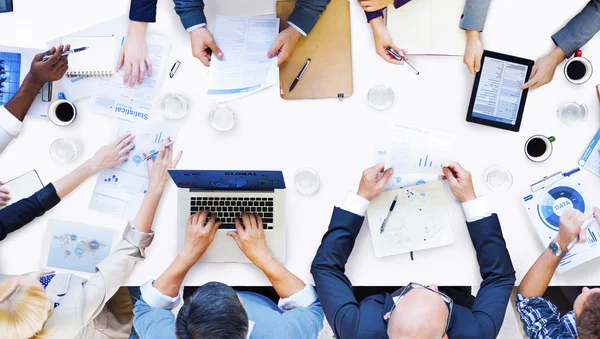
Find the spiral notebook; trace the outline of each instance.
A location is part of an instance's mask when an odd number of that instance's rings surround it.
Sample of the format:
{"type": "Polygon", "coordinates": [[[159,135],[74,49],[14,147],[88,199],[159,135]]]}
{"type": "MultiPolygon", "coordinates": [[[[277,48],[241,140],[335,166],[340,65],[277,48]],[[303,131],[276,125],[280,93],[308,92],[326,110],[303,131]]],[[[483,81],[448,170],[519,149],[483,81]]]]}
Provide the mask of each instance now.
{"type": "Polygon", "coordinates": [[[71,49],[79,48],[85,46],[90,47],[86,50],[78,53],[72,54],[68,56],[68,70],[66,74],[69,76],[79,76],[83,75],[90,76],[112,76],[115,71],[117,52],[117,43],[114,37],[65,37],[61,40],[63,45],[71,44],[71,49]]]}

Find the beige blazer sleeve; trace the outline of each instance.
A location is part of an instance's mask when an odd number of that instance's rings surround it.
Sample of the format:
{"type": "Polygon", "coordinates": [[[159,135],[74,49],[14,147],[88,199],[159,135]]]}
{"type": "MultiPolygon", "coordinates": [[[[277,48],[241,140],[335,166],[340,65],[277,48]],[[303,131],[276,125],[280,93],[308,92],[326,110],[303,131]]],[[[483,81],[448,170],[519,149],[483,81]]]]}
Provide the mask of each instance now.
{"type": "Polygon", "coordinates": [[[151,243],[154,233],[143,233],[137,230],[133,224],[129,223],[123,234],[123,239],[119,242],[114,250],[107,259],[98,264],[97,271],[83,286],[83,298],[82,302],[83,316],[82,320],[85,325],[89,324],[102,310],[107,302],[117,291],[132,271],[136,263],[145,258],[144,249],[151,243]]]}

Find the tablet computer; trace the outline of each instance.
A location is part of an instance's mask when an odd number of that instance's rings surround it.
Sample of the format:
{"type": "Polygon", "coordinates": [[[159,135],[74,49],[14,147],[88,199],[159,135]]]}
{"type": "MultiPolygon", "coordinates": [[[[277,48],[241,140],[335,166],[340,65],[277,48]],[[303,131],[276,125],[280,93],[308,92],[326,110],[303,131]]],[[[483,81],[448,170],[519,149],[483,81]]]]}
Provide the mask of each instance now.
{"type": "Polygon", "coordinates": [[[11,12],[13,11],[13,5],[12,0],[0,0],[0,13],[11,12]]]}
{"type": "Polygon", "coordinates": [[[467,121],[513,131],[519,131],[526,100],[528,89],[522,91],[518,88],[528,81],[535,61],[484,50],[481,62],[481,69],[476,75],[467,115],[467,121]]]}

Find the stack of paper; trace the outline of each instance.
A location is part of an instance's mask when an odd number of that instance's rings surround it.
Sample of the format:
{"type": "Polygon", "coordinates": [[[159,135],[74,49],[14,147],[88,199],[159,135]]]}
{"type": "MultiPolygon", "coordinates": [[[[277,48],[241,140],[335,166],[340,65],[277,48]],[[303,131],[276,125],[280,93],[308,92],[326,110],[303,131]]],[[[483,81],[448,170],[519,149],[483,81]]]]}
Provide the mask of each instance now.
{"type": "Polygon", "coordinates": [[[600,176],[600,129],[598,131],[590,142],[588,146],[581,157],[579,164],[581,166],[595,174],[600,176]]]}
{"type": "Polygon", "coordinates": [[[422,185],[384,192],[372,202],[367,212],[370,231],[376,258],[452,244],[453,240],[447,201],[444,188],[442,182],[438,181],[422,185]],[[388,220],[385,230],[381,233],[380,229],[393,201],[396,196],[398,197],[395,207],[388,220]]]}
{"type": "Polygon", "coordinates": [[[267,53],[273,45],[279,30],[279,18],[253,17],[217,16],[214,24],[213,35],[217,44],[223,53],[223,59],[212,56],[209,74],[209,84],[207,94],[213,98],[217,103],[236,99],[259,91],[277,83],[278,68],[276,57],[269,59],[267,53]]]}

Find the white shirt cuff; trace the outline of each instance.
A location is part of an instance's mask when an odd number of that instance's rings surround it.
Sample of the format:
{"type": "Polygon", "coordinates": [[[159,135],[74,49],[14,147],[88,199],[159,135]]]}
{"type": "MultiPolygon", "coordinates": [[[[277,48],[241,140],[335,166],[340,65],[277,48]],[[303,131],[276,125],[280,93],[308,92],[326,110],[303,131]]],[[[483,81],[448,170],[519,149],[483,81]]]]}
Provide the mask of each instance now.
{"type": "Polygon", "coordinates": [[[140,287],[141,294],[142,298],[150,307],[157,308],[172,310],[177,307],[181,299],[179,295],[175,297],[171,297],[163,294],[153,286],[154,279],[146,283],[140,287]]]}
{"type": "Polygon", "coordinates": [[[200,23],[202,24],[198,24],[190,27],[186,29],[187,32],[191,32],[195,30],[206,26],[206,23],[200,23]]]}
{"type": "Polygon", "coordinates": [[[284,311],[288,311],[297,308],[303,308],[308,307],[314,303],[318,300],[318,295],[313,285],[307,284],[303,290],[297,292],[288,298],[280,299],[278,305],[279,308],[284,311]]]}
{"type": "Polygon", "coordinates": [[[307,35],[307,33],[306,33],[301,29],[293,23],[289,21],[288,20],[288,24],[295,29],[304,36],[306,37],[307,35]]]}
{"type": "Polygon", "coordinates": [[[462,202],[462,206],[467,222],[474,222],[485,218],[491,216],[491,214],[489,211],[489,207],[484,197],[482,196],[473,200],[463,203],[462,202]]]}
{"type": "Polygon", "coordinates": [[[16,138],[21,131],[24,123],[20,121],[7,110],[4,106],[0,106],[0,127],[8,133],[16,138]]]}
{"type": "Polygon", "coordinates": [[[341,209],[359,216],[364,216],[365,213],[370,204],[369,201],[359,196],[355,192],[349,191],[343,204],[341,207],[341,209]]]}

